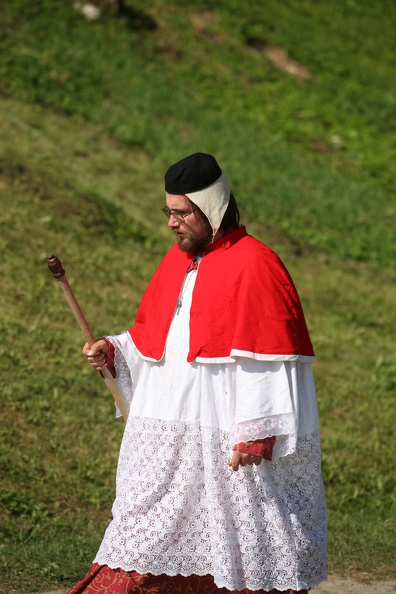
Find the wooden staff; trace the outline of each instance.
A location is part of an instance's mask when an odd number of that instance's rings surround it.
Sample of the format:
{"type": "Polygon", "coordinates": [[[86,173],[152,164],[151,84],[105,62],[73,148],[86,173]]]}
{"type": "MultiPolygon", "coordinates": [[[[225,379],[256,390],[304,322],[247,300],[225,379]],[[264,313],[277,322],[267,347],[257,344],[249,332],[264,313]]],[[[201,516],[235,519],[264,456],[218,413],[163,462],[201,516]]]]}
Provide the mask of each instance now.
{"type": "MultiPolygon", "coordinates": [[[[54,255],[49,255],[47,259],[48,267],[55,278],[57,279],[73,313],[88,344],[91,346],[96,342],[96,340],[86,320],[74,294],[67,280],[61,261],[54,255]]],[[[112,394],[117,405],[124,419],[127,420],[128,414],[128,408],[119,390],[115,380],[108,368],[104,367],[102,371],[105,381],[112,394]]]]}

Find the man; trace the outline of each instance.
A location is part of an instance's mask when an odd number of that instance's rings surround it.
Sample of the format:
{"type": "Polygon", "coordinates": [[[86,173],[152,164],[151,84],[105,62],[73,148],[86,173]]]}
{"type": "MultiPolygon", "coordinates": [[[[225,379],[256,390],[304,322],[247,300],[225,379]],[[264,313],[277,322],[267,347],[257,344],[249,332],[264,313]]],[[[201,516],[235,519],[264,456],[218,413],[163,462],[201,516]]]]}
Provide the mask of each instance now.
{"type": "Polygon", "coordinates": [[[177,240],[159,266],[142,299],[133,328],[121,335],[109,337],[82,349],[90,364],[99,371],[107,364],[131,407],[120,451],[113,517],[89,573],[69,594],[118,593],[226,593],[230,591],[303,593],[326,578],[326,515],[320,467],[320,443],[315,391],[311,368],[314,355],[297,292],[283,264],[269,248],[252,237],[240,226],[238,209],[226,178],[213,156],[196,152],[169,168],[165,176],[166,204],[164,211],[177,240]]]}

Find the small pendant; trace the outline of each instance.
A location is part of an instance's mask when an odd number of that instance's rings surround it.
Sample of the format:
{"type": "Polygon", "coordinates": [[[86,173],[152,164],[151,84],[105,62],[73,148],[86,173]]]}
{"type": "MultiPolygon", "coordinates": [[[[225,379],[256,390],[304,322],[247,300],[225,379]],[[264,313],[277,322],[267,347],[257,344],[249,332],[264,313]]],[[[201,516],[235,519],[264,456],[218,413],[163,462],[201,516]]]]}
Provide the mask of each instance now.
{"type": "Polygon", "coordinates": [[[179,312],[182,306],[182,300],[180,299],[177,304],[176,309],[177,309],[176,314],[177,315],[179,315],[179,312]]]}

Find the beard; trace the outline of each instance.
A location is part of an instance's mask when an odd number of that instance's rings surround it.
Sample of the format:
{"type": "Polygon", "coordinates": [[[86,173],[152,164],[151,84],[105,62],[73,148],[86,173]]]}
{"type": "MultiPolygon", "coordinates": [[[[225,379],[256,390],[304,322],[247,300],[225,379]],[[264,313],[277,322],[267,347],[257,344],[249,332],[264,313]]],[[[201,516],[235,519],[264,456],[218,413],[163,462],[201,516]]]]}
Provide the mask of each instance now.
{"type": "Polygon", "coordinates": [[[210,225],[207,230],[203,234],[199,235],[186,231],[184,232],[183,237],[177,236],[177,244],[180,250],[189,253],[199,253],[205,250],[206,247],[212,243],[212,230],[210,225]]]}

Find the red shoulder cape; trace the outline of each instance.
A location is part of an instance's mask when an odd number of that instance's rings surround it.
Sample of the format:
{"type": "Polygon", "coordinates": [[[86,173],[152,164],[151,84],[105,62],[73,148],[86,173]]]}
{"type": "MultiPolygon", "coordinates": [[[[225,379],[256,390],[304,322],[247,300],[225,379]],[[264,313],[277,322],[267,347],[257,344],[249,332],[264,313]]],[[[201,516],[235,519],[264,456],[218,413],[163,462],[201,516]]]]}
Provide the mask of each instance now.
{"type": "MultiPolygon", "coordinates": [[[[221,238],[209,247],[200,263],[190,311],[190,347],[187,359],[190,363],[196,359],[229,359],[235,350],[260,358],[276,356],[314,356],[303,312],[297,292],[288,272],[279,258],[270,248],[247,234],[245,227],[241,227],[221,238]]],[[[189,265],[194,256],[183,252],[175,245],[168,252],[157,269],[140,303],[134,326],[129,332],[139,352],[146,358],[159,361],[163,356],[168,333],[179,294],[189,265]]]]}

